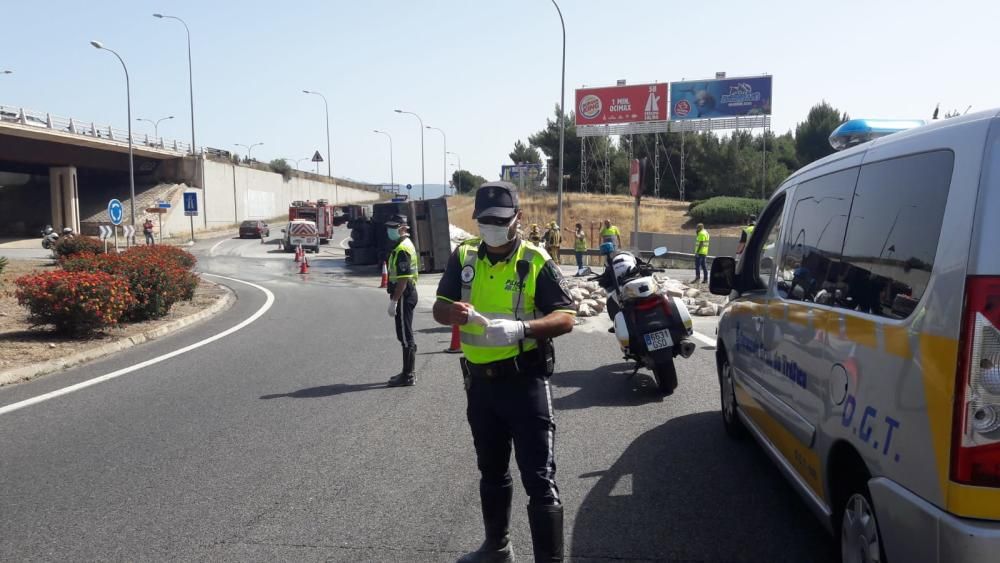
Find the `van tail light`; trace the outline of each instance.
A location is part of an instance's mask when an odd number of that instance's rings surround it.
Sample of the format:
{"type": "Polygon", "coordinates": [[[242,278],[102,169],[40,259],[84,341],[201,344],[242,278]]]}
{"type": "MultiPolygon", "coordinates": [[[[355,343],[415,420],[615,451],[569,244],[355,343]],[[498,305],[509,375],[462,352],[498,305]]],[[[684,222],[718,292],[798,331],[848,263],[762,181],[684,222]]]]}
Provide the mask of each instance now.
{"type": "Polygon", "coordinates": [[[965,305],[960,343],[952,443],[951,480],[975,486],[1000,487],[1000,276],[973,276],[966,280],[965,305]]]}

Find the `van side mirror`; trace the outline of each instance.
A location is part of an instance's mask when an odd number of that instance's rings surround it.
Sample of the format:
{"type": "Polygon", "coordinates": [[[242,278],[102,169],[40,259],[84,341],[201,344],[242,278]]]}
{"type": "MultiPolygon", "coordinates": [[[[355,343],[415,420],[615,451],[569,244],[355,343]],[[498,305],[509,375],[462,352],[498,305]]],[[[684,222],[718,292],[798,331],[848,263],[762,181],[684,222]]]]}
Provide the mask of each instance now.
{"type": "Polygon", "coordinates": [[[668,253],[668,249],[664,246],[661,246],[654,249],[653,254],[656,257],[660,257],[664,256],[668,253]]]}
{"type": "Polygon", "coordinates": [[[709,291],[714,295],[728,296],[735,288],[735,282],[736,278],[735,274],[736,260],[731,257],[716,257],[712,263],[709,280],[709,291]]]}

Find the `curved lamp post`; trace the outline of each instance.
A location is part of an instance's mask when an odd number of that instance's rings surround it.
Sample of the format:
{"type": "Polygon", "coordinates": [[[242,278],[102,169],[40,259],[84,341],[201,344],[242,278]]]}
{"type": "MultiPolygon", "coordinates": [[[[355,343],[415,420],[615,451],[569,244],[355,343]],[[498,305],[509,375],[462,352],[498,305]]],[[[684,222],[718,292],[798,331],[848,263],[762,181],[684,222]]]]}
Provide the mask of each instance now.
{"type": "Polygon", "coordinates": [[[458,182],[455,187],[455,193],[456,195],[461,192],[461,177],[460,173],[462,169],[460,155],[457,153],[448,151],[446,154],[450,154],[456,156],[458,163],[458,174],[457,178],[458,182]]]}
{"type": "Polygon", "coordinates": [[[426,126],[426,129],[430,129],[435,130],[441,133],[443,138],[443,184],[442,188],[446,194],[447,188],[447,140],[445,132],[441,129],[437,127],[430,126],[426,126]]]}
{"type": "Polygon", "coordinates": [[[564,174],[565,132],[565,125],[564,121],[565,111],[565,68],[566,46],[566,36],[565,25],[561,10],[555,0],[551,0],[558,13],[562,29],[562,61],[561,84],[560,110],[559,121],[560,134],[559,155],[559,172],[558,185],[557,208],[557,219],[559,226],[563,225],[563,207],[562,203],[564,174]]]}
{"type": "Polygon", "coordinates": [[[132,126],[129,76],[126,64],[120,55],[115,51],[106,47],[99,41],[91,41],[90,43],[94,48],[107,51],[115,55],[122,65],[125,74],[126,84],[127,115],[128,121],[128,143],[129,165],[130,199],[131,225],[134,229],[136,220],[135,211],[135,188],[133,147],[132,136],[132,126]]]}
{"type": "Polygon", "coordinates": [[[417,118],[420,124],[421,144],[421,199],[425,199],[425,177],[424,154],[424,125],[422,120],[419,115],[413,112],[405,111],[398,109],[394,109],[396,113],[413,115],[417,118]]]}
{"type": "Polygon", "coordinates": [[[159,139],[158,131],[158,127],[159,123],[165,120],[169,120],[174,118],[174,116],[168,116],[155,120],[144,118],[136,118],[136,121],[142,121],[151,123],[154,127],[154,137],[159,139]]]}
{"type": "Polygon", "coordinates": [[[195,123],[194,114],[193,91],[193,80],[192,61],[191,48],[190,31],[185,21],[178,17],[156,13],[152,15],[159,19],[171,19],[181,22],[186,31],[189,69],[189,91],[190,105],[191,127],[191,154],[196,154],[195,141],[195,123]]]}
{"type": "Polygon", "coordinates": [[[393,190],[395,190],[393,158],[393,153],[392,138],[390,134],[384,131],[377,130],[373,130],[375,134],[380,134],[384,135],[389,139],[390,161],[390,182],[393,190]]]}

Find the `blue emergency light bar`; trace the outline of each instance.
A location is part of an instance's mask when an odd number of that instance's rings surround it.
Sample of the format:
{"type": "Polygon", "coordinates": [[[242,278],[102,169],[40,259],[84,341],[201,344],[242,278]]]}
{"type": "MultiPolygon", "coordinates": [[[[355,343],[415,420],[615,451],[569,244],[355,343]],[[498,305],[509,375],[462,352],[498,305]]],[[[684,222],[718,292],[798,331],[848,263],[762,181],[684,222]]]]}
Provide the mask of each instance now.
{"type": "Polygon", "coordinates": [[[877,138],[924,125],[925,121],[919,120],[857,119],[853,119],[842,124],[829,135],[829,143],[836,150],[842,150],[877,138]]]}

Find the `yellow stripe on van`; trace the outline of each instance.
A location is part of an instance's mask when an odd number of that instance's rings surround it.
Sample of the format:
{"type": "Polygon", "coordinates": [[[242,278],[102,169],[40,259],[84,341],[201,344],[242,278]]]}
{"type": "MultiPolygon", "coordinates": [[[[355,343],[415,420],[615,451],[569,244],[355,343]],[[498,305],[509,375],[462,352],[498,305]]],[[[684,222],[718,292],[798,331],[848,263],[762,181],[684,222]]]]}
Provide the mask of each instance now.
{"type": "Polygon", "coordinates": [[[912,355],[910,348],[909,332],[907,327],[901,326],[882,325],[884,348],[886,353],[905,359],[909,359],[912,355]]]}
{"type": "Polygon", "coordinates": [[[753,421],[786,460],[820,499],[827,501],[823,488],[822,468],[818,455],[811,449],[797,439],[777,421],[773,419],[747,391],[737,384],[734,388],[737,401],[741,408],[753,421]]]}
{"type": "MultiPolygon", "coordinates": [[[[940,486],[943,495],[947,494],[949,481],[950,451],[953,414],[954,391],[957,372],[958,342],[954,339],[922,333],[919,338],[920,354],[927,411],[940,486]]],[[[946,497],[947,509],[951,512],[956,512],[946,497]]]]}
{"type": "Polygon", "coordinates": [[[846,334],[846,338],[855,343],[871,348],[877,348],[876,326],[874,321],[850,315],[845,315],[846,334]]]}
{"type": "Polygon", "coordinates": [[[991,520],[1000,520],[1000,488],[976,487],[950,482],[947,494],[947,510],[952,513],[964,517],[991,520]]]}
{"type": "Polygon", "coordinates": [[[766,306],[768,319],[777,321],[781,321],[785,320],[786,310],[787,308],[785,304],[779,301],[771,301],[766,306]]]}
{"type": "Polygon", "coordinates": [[[788,304],[787,313],[788,322],[804,327],[809,328],[810,309],[808,307],[794,304],[788,304]]]}
{"type": "Polygon", "coordinates": [[[827,332],[832,335],[839,337],[841,333],[840,324],[840,315],[831,311],[813,310],[813,322],[816,330],[827,332]]]}

